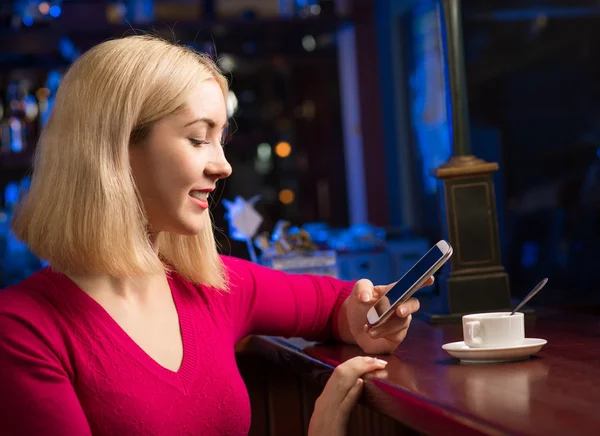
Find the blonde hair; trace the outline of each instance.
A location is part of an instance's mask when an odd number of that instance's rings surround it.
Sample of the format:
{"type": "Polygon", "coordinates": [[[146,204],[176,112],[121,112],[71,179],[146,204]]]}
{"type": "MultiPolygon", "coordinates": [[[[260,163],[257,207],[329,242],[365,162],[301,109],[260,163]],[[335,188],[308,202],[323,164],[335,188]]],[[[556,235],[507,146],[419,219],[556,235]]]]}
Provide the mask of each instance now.
{"type": "Polygon", "coordinates": [[[228,83],[211,60],[187,47],[176,45],[152,36],[133,36],[101,43],[82,55],[70,68],[61,82],[52,112],[40,138],[34,161],[34,170],[30,189],[17,208],[12,224],[14,232],[38,257],[47,261],[54,270],[75,275],[103,273],[116,277],[130,277],[172,269],[194,283],[227,289],[224,268],[217,252],[210,215],[204,213],[205,227],[198,235],[187,236],[164,232],[158,236],[158,253],[149,240],[147,219],[130,168],[129,145],[144,139],[157,120],[184,109],[187,94],[201,81],[215,78],[226,96],[228,83]]]}

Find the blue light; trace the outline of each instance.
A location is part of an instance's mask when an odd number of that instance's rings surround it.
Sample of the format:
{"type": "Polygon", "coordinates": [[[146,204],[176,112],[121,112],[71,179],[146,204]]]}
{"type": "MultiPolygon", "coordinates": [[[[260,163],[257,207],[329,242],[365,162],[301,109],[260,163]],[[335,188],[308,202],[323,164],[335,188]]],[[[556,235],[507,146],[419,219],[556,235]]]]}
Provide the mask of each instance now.
{"type": "Polygon", "coordinates": [[[497,11],[491,14],[494,20],[501,21],[508,21],[512,22],[519,21],[525,21],[534,20],[540,16],[544,16],[548,18],[570,18],[596,16],[600,13],[597,8],[583,7],[569,7],[565,8],[557,7],[535,7],[533,8],[497,11]]]}
{"type": "Polygon", "coordinates": [[[26,192],[29,190],[31,183],[31,178],[30,176],[26,176],[22,178],[20,182],[20,188],[21,192],[25,193],[26,192]]]}
{"type": "Polygon", "coordinates": [[[5,199],[5,203],[8,205],[13,205],[18,202],[19,194],[19,188],[17,183],[13,182],[10,183],[5,186],[5,191],[4,195],[5,199]]]}
{"type": "Polygon", "coordinates": [[[58,47],[61,54],[64,58],[70,61],[74,61],[79,55],[79,52],[76,48],[71,40],[66,37],[62,37],[59,41],[58,47]]]}
{"type": "Polygon", "coordinates": [[[52,7],[51,5],[49,12],[50,16],[54,18],[58,18],[61,14],[61,7],[57,5],[53,5],[52,7]]]}
{"type": "Polygon", "coordinates": [[[598,148],[596,152],[597,157],[600,159],[600,148],[598,148]]]}
{"type": "Polygon", "coordinates": [[[28,27],[31,27],[33,24],[33,18],[30,16],[24,16],[22,19],[23,24],[28,27]]]}
{"type": "Polygon", "coordinates": [[[521,257],[521,263],[523,267],[527,268],[531,268],[535,266],[538,262],[540,249],[539,245],[535,242],[529,241],[523,242],[521,257]]]}

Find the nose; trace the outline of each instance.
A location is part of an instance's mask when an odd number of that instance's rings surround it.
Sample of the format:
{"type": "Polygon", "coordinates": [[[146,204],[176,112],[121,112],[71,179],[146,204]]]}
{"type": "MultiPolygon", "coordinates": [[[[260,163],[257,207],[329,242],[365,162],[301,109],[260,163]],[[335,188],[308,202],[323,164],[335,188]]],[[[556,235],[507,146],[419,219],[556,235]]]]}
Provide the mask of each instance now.
{"type": "Polygon", "coordinates": [[[213,178],[217,180],[229,177],[233,171],[231,166],[225,157],[223,150],[219,146],[219,151],[215,152],[212,159],[208,162],[205,168],[206,174],[213,178]]]}

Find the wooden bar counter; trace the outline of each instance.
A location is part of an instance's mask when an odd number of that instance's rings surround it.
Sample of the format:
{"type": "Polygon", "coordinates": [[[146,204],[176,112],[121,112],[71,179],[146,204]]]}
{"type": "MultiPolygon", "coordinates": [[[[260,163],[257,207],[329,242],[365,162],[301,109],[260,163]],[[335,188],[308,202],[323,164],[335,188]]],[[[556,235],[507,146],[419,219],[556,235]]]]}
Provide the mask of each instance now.
{"type": "MultiPolygon", "coordinates": [[[[536,356],[524,361],[508,363],[469,365],[449,356],[441,347],[444,343],[462,340],[461,324],[433,326],[414,319],[406,339],[393,355],[383,356],[389,363],[386,369],[366,378],[365,389],[351,420],[349,435],[509,435],[600,435],[600,316],[573,310],[539,310],[537,316],[526,319],[526,337],[543,338],[549,341],[536,356]]],[[[248,338],[238,354],[240,369],[249,389],[253,410],[251,435],[305,435],[314,402],[335,366],[355,356],[363,354],[358,347],[336,344],[319,344],[297,339],[254,336],[248,338]]]]}

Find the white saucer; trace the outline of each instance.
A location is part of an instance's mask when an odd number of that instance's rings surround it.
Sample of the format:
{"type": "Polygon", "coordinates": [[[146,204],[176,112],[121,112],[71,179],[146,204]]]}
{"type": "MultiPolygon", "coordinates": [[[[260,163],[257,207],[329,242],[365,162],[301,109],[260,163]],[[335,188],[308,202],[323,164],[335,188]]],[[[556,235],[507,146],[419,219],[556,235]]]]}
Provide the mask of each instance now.
{"type": "Polygon", "coordinates": [[[472,348],[467,346],[463,341],[444,344],[442,348],[452,356],[458,358],[464,363],[494,363],[515,361],[526,359],[540,351],[543,346],[548,342],[544,339],[530,338],[526,338],[524,344],[511,347],[485,348],[472,348]]]}

